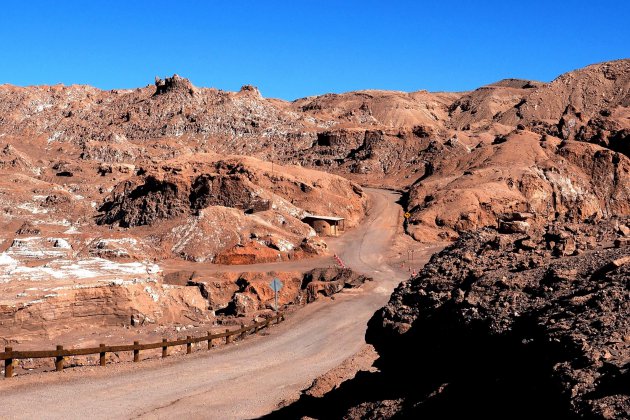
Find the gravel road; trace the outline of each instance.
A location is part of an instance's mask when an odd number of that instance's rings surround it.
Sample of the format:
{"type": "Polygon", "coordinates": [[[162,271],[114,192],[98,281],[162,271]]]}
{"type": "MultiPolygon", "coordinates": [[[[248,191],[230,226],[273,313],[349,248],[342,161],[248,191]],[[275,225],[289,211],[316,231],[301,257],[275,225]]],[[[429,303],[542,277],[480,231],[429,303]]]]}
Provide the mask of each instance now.
{"type": "MultiPolygon", "coordinates": [[[[0,381],[0,418],[117,418],[173,418],[180,415],[189,418],[254,418],[270,412],[284,401],[291,401],[318,376],[333,368],[358,351],[364,343],[365,325],[376,309],[385,304],[394,288],[408,274],[391,268],[384,258],[398,233],[402,215],[400,206],[395,203],[399,195],[383,190],[367,189],[371,203],[368,216],[362,225],[332,242],[331,246],[348,266],[359,272],[372,276],[376,280],[358,289],[349,289],[335,296],[334,300],[320,300],[294,313],[283,323],[258,336],[210,351],[201,351],[189,356],[176,356],[165,359],[150,360],[137,364],[117,364],[105,368],[89,367],[68,369],[62,373],[34,374],[0,381]]],[[[427,248],[424,258],[428,257],[433,250],[427,248]]]]}

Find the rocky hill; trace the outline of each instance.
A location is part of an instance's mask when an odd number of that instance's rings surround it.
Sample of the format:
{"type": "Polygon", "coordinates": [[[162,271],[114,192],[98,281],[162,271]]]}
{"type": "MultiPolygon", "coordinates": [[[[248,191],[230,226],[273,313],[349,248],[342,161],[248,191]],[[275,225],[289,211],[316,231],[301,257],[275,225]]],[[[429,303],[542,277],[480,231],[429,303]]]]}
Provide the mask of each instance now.
{"type": "Polygon", "coordinates": [[[268,418],[458,418],[467,417],[500,419],[563,418],[621,419],[630,416],[630,261],[630,219],[612,218],[598,223],[559,223],[525,234],[504,233],[488,228],[464,235],[451,246],[436,254],[418,275],[398,287],[385,307],[377,312],[369,322],[366,339],[378,352],[377,371],[361,372],[323,396],[314,396],[306,392],[299,401],[272,414],[268,418]]]}
{"type": "Polygon", "coordinates": [[[359,186],[338,176],[296,167],[276,166],[275,171],[270,165],[253,158],[222,156],[211,154],[193,154],[139,169],[135,175],[117,184],[99,209],[96,223],[100,225],[114,225],[126,228],[127,234],[144,236],[145,240],[161,247],[166,256],[171,252],[188,260],[233,263],[272,262],[319,252],[318,247],[325,246],[314,239],[315,232],[301,220],[308,214],[333,214],[344,218],[348,229],[354,226],[362,219],[366,205],[366,198],[359,186]]]}
{"type": "Polygon", "coordinates": [[[142,167],[194,153],[212,153],[244,155],[336,173],[361,184],[401,188],[409,193],[408,209],[413,215],[407,230],[417,239],[455,238],[461,232],[485,226],[498,226],[502,214],[514,211],[531,212],[538,221],[580,217],[603,217],[611,212],[625,214],[623,202],[628,190],[627,168],[630,91],[630,59],[594,65],[562,75],[550,83],[508,79],[469,92],[453,93],[362,91],[305,98],[290,102],[263,98],[256,88],[246,85],[237,93],[197,87],[177,75],[134,90],[103,91],[85,86],[42,86],[22,88],[6,85],[0,86],[0,144],[4,149],[0,167],[42,175],[94,171],[97,164],[104,167],[142,167]],[[610,190],[615,197],[612,206],[604,205],[600,196],[608,197],[610,190]],[[594,144],[590,147],[575,145],[575,141],[594,144]],[[592,156],[595,162],[587,164],[584,155],[592,156]]]}
{"type": "MultiPolygon", "coordinates": [[[[374,344],[380,356],[377,366],[384,372],[420,382],[414,391],[399,395],[396,411],[413,416],[475,413],[498,418],[516,407],[520,408],[509,417],[523,418],[554,413],[554,417],[621,418],[630,415],[630,394],[627,387],[630,370],[630,256],[628,252],[628,220],[614,220],[593,224],[557,224],[530,235],[501,234],[491,230],[484,230],[463,237],[455,244],[435,256],[418,277],[402,285],[393,295],[388,305],[371,320],[366,340],[374,344]],[[458,407],[448,405],[456,401],[461,403],[458,407]],[[618,247],[610,246],[616,238],[618,247]]],[[[368,413],[376,406],[366,404],[368,413]]]]}

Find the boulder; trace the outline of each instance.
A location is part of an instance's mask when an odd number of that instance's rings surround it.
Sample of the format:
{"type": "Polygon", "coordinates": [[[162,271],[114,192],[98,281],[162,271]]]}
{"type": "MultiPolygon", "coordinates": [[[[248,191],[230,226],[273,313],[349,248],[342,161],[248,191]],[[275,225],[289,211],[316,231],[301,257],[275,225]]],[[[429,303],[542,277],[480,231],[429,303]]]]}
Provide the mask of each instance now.
{"type": "Polygon", "coordinates": [[[525,221],[516,220],[514,221],[499,221],[499,233],[516,234],[527,234],[530,228],[530,224],[525,221]]]}

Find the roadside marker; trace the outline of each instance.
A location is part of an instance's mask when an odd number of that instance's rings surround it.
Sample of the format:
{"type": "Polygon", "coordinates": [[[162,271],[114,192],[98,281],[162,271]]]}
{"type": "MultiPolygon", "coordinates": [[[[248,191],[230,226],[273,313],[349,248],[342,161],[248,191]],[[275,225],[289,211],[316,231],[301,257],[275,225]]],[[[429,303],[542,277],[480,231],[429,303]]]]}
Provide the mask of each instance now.
{"type": "Polygon", "coordinates": [[[278,293],[284,284],[277,278],[275,278],[271,281],[270,286],[274,292],[275,309],[277,313],[278,311],[278,293]]]}

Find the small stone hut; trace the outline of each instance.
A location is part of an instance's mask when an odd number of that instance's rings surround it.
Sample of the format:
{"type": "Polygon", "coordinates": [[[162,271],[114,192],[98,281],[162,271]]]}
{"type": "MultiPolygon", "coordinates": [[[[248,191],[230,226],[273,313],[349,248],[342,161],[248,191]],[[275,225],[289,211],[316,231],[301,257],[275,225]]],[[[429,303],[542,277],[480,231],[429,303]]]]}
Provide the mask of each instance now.
{"type": "Polygon", "coordinates": [[[338,236],[340,232],[345,231],[345,218],[331,216],[311,215],[309,214],[301,220],[311,226],[319,236],[338,236]]]}

